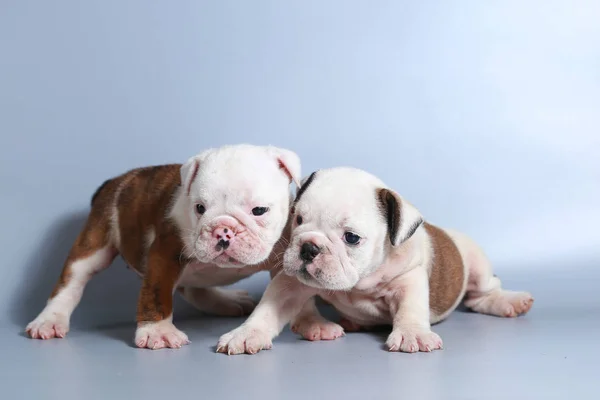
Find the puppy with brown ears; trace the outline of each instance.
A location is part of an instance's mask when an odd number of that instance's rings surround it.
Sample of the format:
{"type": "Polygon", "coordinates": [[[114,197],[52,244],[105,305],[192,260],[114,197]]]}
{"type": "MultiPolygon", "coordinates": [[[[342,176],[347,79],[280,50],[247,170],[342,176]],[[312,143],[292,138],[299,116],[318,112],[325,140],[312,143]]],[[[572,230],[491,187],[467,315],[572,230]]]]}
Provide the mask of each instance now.
{"type": "MultiPolygon", "coordinates": [[[[504,290],[481,249],[465,235],[426,223],[417,209],[371,174],[353,168],[335,168],[315,172],[304,182],[293,206],[291,240],[284,257],[283,273],[276,276],[269,285],[258,306],[244,324],[221,337],[216,350],[230,354],[253,353],[271,348],[271,341],[313,296],[319,296],[334,306],[343,317],[341,324],[349,331],[380,325],[393,325],[386,343],[389,350],[406,352],[429,351],[442,348],[442,339],[431,330],[431,325],[445,319],[463,299],[466,306],[477,312],[503,317],[515,317],[528,311],[534,300],[529,293],[504,290]]],[[[307,317],[306,324],[323,324],[307,317]]],[[[311,331],[311,325],[295,329],[311,331]]]]}
{"type": "Polygon", "coordinates": [[[138,347],[156,349],[166,347],[177,348],[189,342],[187,336],[172,324],[173,293],[177,289],[185,299],[202,311],[219,315],[236,316],[251,313],[255,303],[245,291],[220,289],[216,287],[233,283],[261,270],[276,269],[276,259],[284,250],[288,240],[280,238],[287,222],[292,198],[289,188],[290,181],[298,182],[300,175],[300,160],[296,154],[288,150],[267,146],[236,145],[206,150],[184,163],[135,169],[105,182],[93,196],[91,210],[86,223],[70,251],[59,280],[44,310],[25,328],[30,337],[44,339],[64,337],[69,329],[70,316],[79,302],[86,284],[93,275],[108,267],[118,254],[142,277],[143,282],[138,304],[135,342],[138,347]]]}

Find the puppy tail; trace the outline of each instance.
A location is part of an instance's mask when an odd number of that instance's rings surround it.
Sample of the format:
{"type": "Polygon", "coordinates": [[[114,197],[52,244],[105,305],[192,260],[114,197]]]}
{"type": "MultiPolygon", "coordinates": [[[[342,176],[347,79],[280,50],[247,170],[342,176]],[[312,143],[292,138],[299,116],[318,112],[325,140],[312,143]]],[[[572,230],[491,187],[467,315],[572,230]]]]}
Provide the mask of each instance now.
{"type": "Polygon", "coordinates": [[[93,206],[95,201],[99,195],[100,193],[113,179],[109,179],[105,181],[96,189],[96,190],[92,196],[91,200],[90,205],[93,206]]]}

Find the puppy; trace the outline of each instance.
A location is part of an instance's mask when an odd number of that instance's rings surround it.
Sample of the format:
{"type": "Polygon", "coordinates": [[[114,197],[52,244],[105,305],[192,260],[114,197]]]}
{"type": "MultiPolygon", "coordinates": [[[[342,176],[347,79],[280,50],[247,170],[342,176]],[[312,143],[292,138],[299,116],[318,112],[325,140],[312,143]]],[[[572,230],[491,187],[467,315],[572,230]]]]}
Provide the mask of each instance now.
{"type": "MultiPolygon", "coordinates": [[[[258,306],[243,325],[221,337],[216,349],[229,354],[252,353],[271,348],[271,341],[312,296],[318,295],[335,307],[341,314],[344,327],[351,330],[391,324],[393,329],[386,342],[388,350],[406,352],[429,351],[442,348],[442,341],[430,326],[446,318],[464,298],[466,306],[477,312],[504,317],[515,317],[528,311],[534,300],[529,293],[503,290],[488,261],[477,245],[463,234],[439,228],[425,222],[417,209],[375,177],[363,171],[349,168],[337,168],[314,172],[304,183],[298,193],[293,207],[291,240],[284,256],[283,273],[276,276],[269,285],[258,306]]],[[[316,328],[308,326],[300,329],[307,331],[316,328]]]]}
{"type": "Polygon", "coordinates": [[[61,275],[44,310],[25,329],[30,337],[44,339],[64,337],[69,329],[70,316],[79,302],[85,286],[93,275],[108,267],[118,254],[141,276],[143,282],[138,304],[135,343],[138,347],[156,349],[165,347],[178,348],[189,342],[187,336],[172,324],[173,293],[177,289],[185,299],[202,311],[219,315],[236,316],[247,314],[255,307],[247,292],[219,289],[214,286],[228,285],[261,270],[273,268],[273,257],[285,249],[280,239],[288,218],[291,200],[290,181],[298,182],[300,175],[300,160],[295,153],[281,148],[237,145],[207,150],[188,160],[184,165],[176,164],[135,169],[105,182],[94,194],[88,219],[70,251],[61,275]]]}

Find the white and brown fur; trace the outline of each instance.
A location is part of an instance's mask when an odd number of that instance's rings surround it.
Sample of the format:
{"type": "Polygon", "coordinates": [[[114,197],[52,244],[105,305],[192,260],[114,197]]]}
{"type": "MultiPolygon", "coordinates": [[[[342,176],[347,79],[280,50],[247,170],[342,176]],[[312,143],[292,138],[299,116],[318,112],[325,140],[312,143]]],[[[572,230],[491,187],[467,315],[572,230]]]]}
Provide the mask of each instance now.
{"type": "Polygon", "coordinates": [[[314,339],[326,332],[326,340],[341,336],[344,332],[370,328],[377,325],[393,325],[386,343],[389,350],[406,352],[429,351],[442,348],[442,339],[431,330],[431,325],[443,320],[464,300],[465,306],[477,312],[503,317],[515,317],[528,311],[534,300],[529,293],[504,290],[481,249],[465,235],[426,223],[418,210],[374,176],[364,171],[350,168],[334,168],[313,173],[304,183],[295,204],[290,244],[284,256],[284,272],[273,279],[256,309],[243,325],[220,338],[217,349],[228,354],[254,353],[271,347],[271,341],[300,310],[308,299],[318,296],[334,306],[343,317],[339,325],[313,316],[297,317],[292,327],[301,334],[312,333],[314,339]],[[310,259],[302,255],[302,246],[308,243],[315,245],[319,252],[310,259]],[[348,244],[344,238],[347,231],[361,236],[358,244],[348,244]]]}
{"type": "Polygon", "coordinates": [[[277,259],[285,248],[287,240],[280,239],[288,218],[290,203],[289,183],[299,179],[300,161],[292,151],[270,147],[239,145],[207,150],[184,163],[135,169],[107,181],[94,194],[88,219],[72,247],[60,277],[43,311],[25,329],[31,338],[47,339],[64,337],[69,329],[70,316],[79,302],[86,284],[93,275],[108,267],[117,255],[121,255],[128,265],[143,278],[137,309],[137,328],[135,342],[137,346],[155,349],[166,347],[177,348],[189,342],[187,336],[172,324],[173,292],[178,290],[185,299],[204,312],[233,316],[248,314],[254,307],[254,302],[245,291],[220,289],[216,286],[231,284],[260,270],[277,269],[277,259]],[[239,238],[227,250],[217,246],[213,231],[224,226],[238,232],[239,238]],[[252,207],[268,205],[269,211],[263,216],[252,216],[252,207]],[[207,211],[200,216],[195,205],[202,201],[207,211]]]}

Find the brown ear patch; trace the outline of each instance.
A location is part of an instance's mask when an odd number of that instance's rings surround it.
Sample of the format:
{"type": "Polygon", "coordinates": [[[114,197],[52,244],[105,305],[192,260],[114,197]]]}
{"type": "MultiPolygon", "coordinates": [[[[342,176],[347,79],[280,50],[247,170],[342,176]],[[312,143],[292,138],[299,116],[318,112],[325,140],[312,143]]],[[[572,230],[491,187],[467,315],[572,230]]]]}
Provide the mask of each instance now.
{"type": "MultiPolygon", "coordinates": [[[[398,200],[393,194],[393,193],[386,189],[378,189],[377,194],[382,210],[381,210],[386,222],[388,229],[388,234],[391,242],[393,245],[396,241],[401,221],[401,218],[398,200]]],[[[418,224],[414,229],[415,230],[418,228],[418,224]]]]}
{"type": "Polygon", "coordinates": [[[446,232],[439,228],[425,222],[424,226],[431,240],[433,255],[432,265],[429,278],[429,298],[432,323],[437,322],[442,319],[457,306],[464,293],[466,284],[465,275],[465,267],[460,253],[456,245],[446,232]]]}

